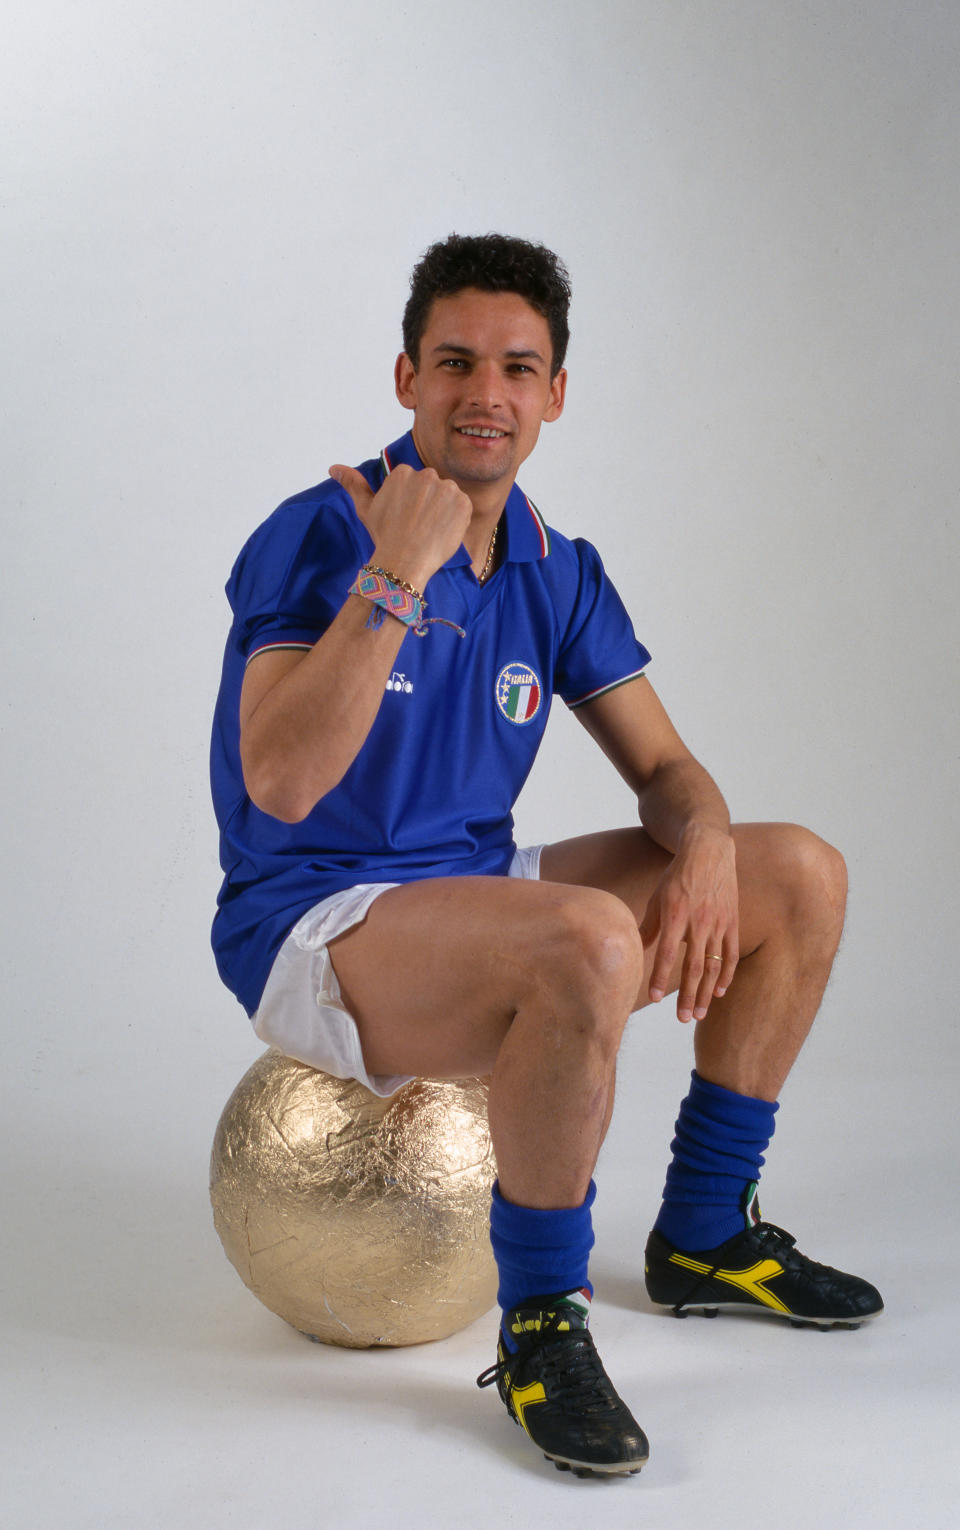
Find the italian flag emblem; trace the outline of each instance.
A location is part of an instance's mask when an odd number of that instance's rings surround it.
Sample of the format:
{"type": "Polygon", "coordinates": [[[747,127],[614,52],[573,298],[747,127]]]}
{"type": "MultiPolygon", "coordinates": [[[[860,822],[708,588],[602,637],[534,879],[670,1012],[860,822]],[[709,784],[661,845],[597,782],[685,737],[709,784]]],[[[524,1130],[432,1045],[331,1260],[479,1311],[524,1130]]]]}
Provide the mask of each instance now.
{"type": "Polygon", "coordinates": [[[542,693],[540,679],[531,666],[521,662],[516,662],[505,665],[496,679],[496,698],[499,709],[505,718],[518,725],[526,724],[534,718],[540,709],[542,693]]]}

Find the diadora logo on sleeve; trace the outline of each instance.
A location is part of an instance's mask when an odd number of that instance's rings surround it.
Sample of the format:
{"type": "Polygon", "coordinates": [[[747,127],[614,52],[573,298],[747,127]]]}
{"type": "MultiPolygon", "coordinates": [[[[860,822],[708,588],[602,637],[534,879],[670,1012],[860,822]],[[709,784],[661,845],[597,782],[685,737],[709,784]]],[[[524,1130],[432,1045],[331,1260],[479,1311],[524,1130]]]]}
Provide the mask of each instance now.
{"type": "Polygon", "coordinates": [[[413,682],[409,681],[404,673],[394,671],[391,676],[386,682],[385,687],[385,691],[394,691],[406,694],[411,694],[414,689],[413,682]]]}
{"type": "Polygon", "coordinates": [[[540,679],[533,668],[525,663],[514,662],[504,666],[497,678],[495,690],[497,704],[504,717],[515,724],[522,725],[531,721],[539,711],[542,697],[542,689],[540,679]]]}

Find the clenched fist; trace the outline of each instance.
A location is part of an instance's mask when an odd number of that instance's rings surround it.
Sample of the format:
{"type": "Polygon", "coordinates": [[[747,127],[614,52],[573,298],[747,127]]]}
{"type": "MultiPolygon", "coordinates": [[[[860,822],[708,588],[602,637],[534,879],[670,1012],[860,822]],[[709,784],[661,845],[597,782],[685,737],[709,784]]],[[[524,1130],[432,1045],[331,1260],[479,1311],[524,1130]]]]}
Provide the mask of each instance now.
{"type": "Polygon", "coordinates": [[[363,477],[355,468],[337,463],[329,468],[330,475],[352,498],[357,514],[375,542],[371,562],[382,566],[422,591],[432,575],[454,554],[464,538],[473,511],[470,499],[451,479],[441,479],[431,467],[418,470],[403,464],[394,468],[376,495],[363,477]]]}

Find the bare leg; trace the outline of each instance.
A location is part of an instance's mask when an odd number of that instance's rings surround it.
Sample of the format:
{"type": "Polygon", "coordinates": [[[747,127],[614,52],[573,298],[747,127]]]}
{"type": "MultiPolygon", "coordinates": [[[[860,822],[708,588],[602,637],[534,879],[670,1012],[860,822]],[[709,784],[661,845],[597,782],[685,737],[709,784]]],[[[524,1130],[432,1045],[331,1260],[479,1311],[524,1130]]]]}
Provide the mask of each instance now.
{"type": "MultiPolygon", "coordinates": [[[[734,827],[741,903],[741,961],[726,997],[712,1001],[707,1017],[695,1026],[695,1058],[700,1075],[733,1091],[775,1101],[817,1013],[842,932],[846,890],[845,866],[840,854],[810,832],[792,825],[758,824],[734,827]]],[[[669,858],[640,828],[587,836],[546,848],[540,872],[546,878],[603,888],[625,901],[638,922],[669,858]]],[[[655,948],[646,951],[644,978],[635,998],[636,1009],[650,1003],[647,989],[655,948]]],[[[679,983],[679,966],[671,987],[679,983]]]]}
{"type": "Polygon", "coordinates": [[[445,1077],[491,1073],[490,1122],[502,1193],[510,1201],[533,1208],[570,1207],[582,1204],[610,1114],[617,1049],[641,982],[643,955],[635,920],[623,902],[600,890],[494,878],[457,878],[410,884],[379,897],[364,923],[333,942],[331,953],[347,1007],[357,1020],[367,1066],[374,1073],[406,1072],[445,1077]]]}
{"type": "MultiPolygon", "coordinates": [[[[334,942],[332,954],[346,1003],[358,1022],[367,1065],[374,1072],[443,1076],[492,1074],[490,1117],[503,1194],[519,1204],[542,1208],[578,1205],[583,1199],[611,1113],[618,1044],[629,1012],[646,1005],[653,950],[642,953],[636,928],[669,856],[639,828],[574,839],[545,849],[540,884],[500,878],[449,879],[410,884],[378,899],[364,923],[334,942]]],[[[735,828],[741,893],[741,961],[726,998],[715,1001],[695,1032],[695,1057],[701,1075],[739,1093],[775,1100],[816,1014],[842,929],[846,877],[841,857],[815,835],[789,825],[748,825],[735,828]]]]}

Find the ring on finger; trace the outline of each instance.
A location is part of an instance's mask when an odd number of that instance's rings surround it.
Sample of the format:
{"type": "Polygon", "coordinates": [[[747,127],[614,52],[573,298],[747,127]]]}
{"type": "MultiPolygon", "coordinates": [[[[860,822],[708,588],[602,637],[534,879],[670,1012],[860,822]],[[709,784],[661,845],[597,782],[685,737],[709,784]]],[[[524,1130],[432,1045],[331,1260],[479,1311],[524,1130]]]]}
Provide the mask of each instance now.
{"type": "Polygon", "coordinates": [[[709,953],[705,953],[705,960],[710,960],[715,961],[722,962],[723,959],[721,955],[717,954],[709,953]]]}

